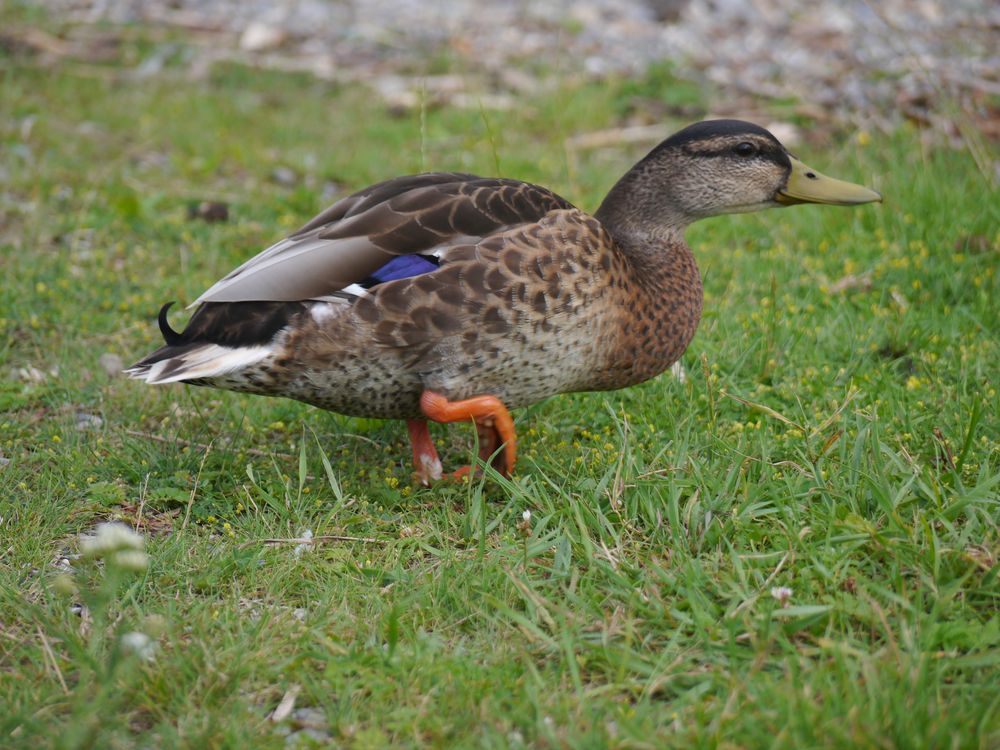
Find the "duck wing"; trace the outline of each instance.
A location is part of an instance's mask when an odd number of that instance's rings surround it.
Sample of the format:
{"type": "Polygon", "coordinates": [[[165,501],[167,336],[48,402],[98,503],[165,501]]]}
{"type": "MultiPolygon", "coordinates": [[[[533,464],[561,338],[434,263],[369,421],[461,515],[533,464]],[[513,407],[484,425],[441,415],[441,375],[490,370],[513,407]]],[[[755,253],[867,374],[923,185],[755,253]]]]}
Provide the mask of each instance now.
{"type": "MultiPolygon", "coordinates": [[[[552,210],[572,208],[571,204],[548,189],[516,180],[480,177],[459,173],[426,173],[383,181],[338,201],[294,233],[258,254],[217,282],[193,303],[262,301],[287,302],[322,298],[364,281],[398,257],[408,255],[438,258],[450,247],[478,243],[483,237],[539,220],[552,210]]],[[[397,274],[409,274],[398,261],[391,270],[397,274]]]]}

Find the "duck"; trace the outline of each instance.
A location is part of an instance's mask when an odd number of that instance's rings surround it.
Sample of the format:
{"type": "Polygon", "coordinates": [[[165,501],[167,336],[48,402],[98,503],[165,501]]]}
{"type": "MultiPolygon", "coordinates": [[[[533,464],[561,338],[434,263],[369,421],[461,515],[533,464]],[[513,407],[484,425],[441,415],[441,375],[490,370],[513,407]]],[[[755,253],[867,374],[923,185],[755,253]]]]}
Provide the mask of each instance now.
{"type": "Polygon", "coordinates": [[[342,198],[300,228],[232,270],[188,306],[196,309],[181,332],[170,327],[167,302],[157,314],[164,345],[125,370],[131,377],[153,385],[180,383],[293,399],[344,415],[405,421],[412,448],[415,479],[426,486],[445,477],[428,423],[473,422],[477,434],[479,462],[447,475],[460,478],[488,466],[508,478],[516,469],[517,439],[511,411],[562,393],[621,389],[651,379],[677,362],[692,340],[702,314],[703,294],[700,272],[684,234],[690,223],[713,216],[801,204],[857,205],[881,201],[879,192],[821,174],[797,159],[766,128],[740,120],[717,119],[693,123],[664,139],[619,179],[592,215],[545,187],[518,180],[452,172],[434,172],[390,178],[342,198]]]}

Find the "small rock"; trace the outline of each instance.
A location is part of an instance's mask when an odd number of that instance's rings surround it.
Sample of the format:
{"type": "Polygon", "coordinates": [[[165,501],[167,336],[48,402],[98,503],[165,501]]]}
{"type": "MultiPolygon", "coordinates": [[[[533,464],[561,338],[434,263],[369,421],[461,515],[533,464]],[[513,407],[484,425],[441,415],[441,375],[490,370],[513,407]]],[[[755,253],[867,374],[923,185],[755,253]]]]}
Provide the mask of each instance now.
{"type": "Polygon", "coordinates": [[[163,44],[154,49],[150,55],[145,58],[142,62],[131,71],[131,76],[135,79],[140,80],[152,78],[160,74],[164,69],[168,63],[171,57],[177,53],[178,47],[173,44],[163,44]]]}
{"type": "Polygon", "coordinates": [[[803,139],[801,129],[793,123],[781,121],[777,121],[769,123],[765,126],[782,144],[789,148],[793,148],[801,145],[803,139]]]}
{"type": "Polygon", "coordinates": [[[322,730],[328,730],[329,724],[325,712],[317,708],[311,707],[304,707],[294,710],[291,716],[291,720],[298,728],[308,728],[322,730]]]}
{"type": "Polygon", "coordinates": [[[419,94],[415,91],[400,86],[398,77],[392,76],[384,76],[375,80],[375,88],[390,112],[397,115],[402,114],[419,106],[421,99],[419,94]]]}
{"type": "Polygon", "coordinates": [[[288,36],[283,29],[261,22],[252,22],[246,28],[240,38],[239,45],[241,49],[252,52],[257,52],[276,48],[282,45],[288,36]]]}
{"type": "Polygon", "coordinates": [[[342,186],[335,181],[328,180],[323,183],[321,194],[321,202],[325,204],[331,203],[341,194],[343,190],[342,186]]]}
{"type": "Polygon", "coordinates": [[[300,534],[301,542],[294,547],[293,554],[296,557],[301,557],[303,553],[309,550],[314,542],[313,541],[313,533],[311,529],[307,529],[300,534]]]}
{"type": "Polygon", "coordinates": [[[229,216],[228,203],[217,201],[201,201],[203,202],[189,204],[188,209],[188,220],[200,219],[207,222],[223,222],[228,220],[229,216]]]}
{"type": "Polygon", "coordinates": [[[298,182],[298,176],[294,170],[286,166],[280,166],[273,169],[270,176],[272,181],[284,187],[292,187],[298,182]]]}
{"type": "Polygon", "coordinates": [[[27,140],[31,137],[32,131],[38,119],[36,115],[30,115],[23,118],[20,122],[20,136],[23,140],[27,140]]]}
{"type": "Polygon", "coordinates": [[[145,633],[138,631],[132,631],[126,633],[120,637],[119,641],[122,649],[133,654],[143,661],[151,662],[155,659],[158,648],[156,641],[151,638],[145,633]]]}
{"type": "Polygon", "coordinates": [[[47,374],[32,365],[27,365],[23,367],[13,369],[12,374],[16,380],[31,383],[43,383],[47,378],[47,374]]]}
{"type": "Polygon", "coordinates": [[[646,4],[650,9],[656,21],[663,23],[674,23],[678,21],[690,0],[646,0],[646,4]]]}
{"type": "Polygon", "coordinates": [[[511,90],[528,95],[535,95],[541,92],[544,87],[538,77],[527,72],[513,68],[504,68],[499,73],[500,80],[505,87],[511,90]]]}
{"type": "Polygon", "coordinates": [[[103,424],[103,420],[100,416],[83,412],[77,412],[75,416],[76,418],[76,423],[75,425],[77,430],[99,429],[103,424]]]}
{"type": "Polygon", "coordinates": [[[34,160],[34,154],[30,146],[24,143],[13,143],[8,146],[7,153],[18,158],[27,163],[32,163],[34,160]]]}
{"type": "Polygon", "coordinates": [[[121,375],[124,368],[123,360],[119,355],[109,352],[101,355],[98,362],[105,372],[110,377],[117,377],[121,375]]]}

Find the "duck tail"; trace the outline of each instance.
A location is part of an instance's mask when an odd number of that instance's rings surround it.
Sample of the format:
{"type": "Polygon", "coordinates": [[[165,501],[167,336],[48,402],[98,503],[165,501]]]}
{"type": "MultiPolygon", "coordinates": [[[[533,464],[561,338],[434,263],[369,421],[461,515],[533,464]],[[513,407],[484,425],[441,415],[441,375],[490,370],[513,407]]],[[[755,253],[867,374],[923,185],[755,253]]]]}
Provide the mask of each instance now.
{"type": "Polygon", "coordinates": [[[142,380],[150,384],[161,384],[184,381],[200,381],[231,373],[248,367],[272,354],[272,347],[265,344],[242,345],[235,342],[222,343],[204,339],[196,334],[188,335],[192,328],[190,324],[182,333],[171,328],[167,318],[172,301],[161,307],[157,317],[159,328],[165,342],[163,346],[124,371],[130,378],[142,380]]]}
{"type": "Polygon", "coordinates": [[[154,385],[185,381],[197,384],[206,384],[213,378],[243,370],[273,354],[272,348],[266,346],[228,347],[212,343],[200,342],[174,346],[164,346],[125,370],[129,377],[154,385]]]}

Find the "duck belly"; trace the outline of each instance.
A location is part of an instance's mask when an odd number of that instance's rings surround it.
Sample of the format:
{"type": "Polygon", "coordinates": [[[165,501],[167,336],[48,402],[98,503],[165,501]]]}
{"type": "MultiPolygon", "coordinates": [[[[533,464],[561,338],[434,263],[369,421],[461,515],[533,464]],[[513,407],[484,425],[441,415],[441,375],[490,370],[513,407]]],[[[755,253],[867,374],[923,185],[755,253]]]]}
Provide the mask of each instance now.
{"type": "Polygon", "coordinates": [[[420,377],[400,367],[387,366],[385,362],[356,356],[342,355],[333,361],[305,363],[278,356],[269,357],[240,370],[193,382],[197,384],[252,394],[291,398],[327,410],[350,416],[386,419],[409,419],[420,417],[419,399],[423,389],[420,377]]]}

